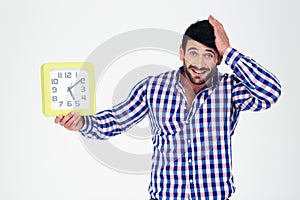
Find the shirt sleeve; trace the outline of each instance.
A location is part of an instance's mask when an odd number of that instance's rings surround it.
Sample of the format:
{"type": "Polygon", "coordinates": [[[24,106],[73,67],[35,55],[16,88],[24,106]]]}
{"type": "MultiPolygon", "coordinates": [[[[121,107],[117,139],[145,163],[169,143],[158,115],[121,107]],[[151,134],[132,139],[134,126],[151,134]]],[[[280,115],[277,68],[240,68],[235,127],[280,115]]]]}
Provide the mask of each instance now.
{"type": "Polygon", "coordinates": [[[272,104],[276,103],[281,94],[281,87],[280,83],[276,77],[272,73],[268,71],[254,60],[249,57],[245,56],[239,52],[235,49],[230,47],[226,51],[224,55],[225,59],[225,63],[230,66],[234,73],[233,87],[232,96],[233,105],[238,109],[243,111],[246,110],[258,111],[269,108],[272,104]]]}
{"type": "Polygon", "coordinates": [[[85,123],[83,127],[79,132],[84,136],[88,138],[101,139],[108,139],[108,138],[119,134],[127,130],[131,127],[139,122],[145,117],[148,112],[148,108],[146,94],[146,90],[148,81],[148,77],[139,82],[132,90],[126,100],[108,110],[101,111],[95,115],[86,116],[84,117],[85,123]]]}

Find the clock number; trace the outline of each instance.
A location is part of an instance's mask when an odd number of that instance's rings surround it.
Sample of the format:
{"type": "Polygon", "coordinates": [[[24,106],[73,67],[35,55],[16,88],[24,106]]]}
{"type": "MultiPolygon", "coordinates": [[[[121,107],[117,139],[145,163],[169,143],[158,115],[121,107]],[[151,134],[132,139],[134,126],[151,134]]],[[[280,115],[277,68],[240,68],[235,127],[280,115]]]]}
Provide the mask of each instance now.
{"type": "Polygon", "coordinates": [[[65,78],[71,78],[71,72],[65,72],[65,78]]]}
{"type": "Polygon", "coordinates": [[[57,88],[56,87],[52,87],[52,93],[56,93],[57,92],[57,88]]]}
{"type": "Polygon", "coordinates": [[[57,101],[57,96],[52,96],[52,101],[55,102],[57,101]]]}
{"type": "Polygon", "coordinates": [[[81,78],[81,83],[84,84],[85,84],[85,78],[81,78]]]}
{"type": "Polygon", "coordinates": [[[59,101],[60,106],[59,104],[60,108],[63,104],[63,101],[59,101]]]}
{"type": "Polygon", "coordinates": [[[72,101],[67,101],[67,106],[70,107],[72,106],[72,101]]]}
{"type": "Polygon", "coordinates": [[[84,95],[82,95],[82,100],[86,100],[86,96],[84,95]]]}
{"type": "Polygon", "coordinates": [[[75,101],[75,106],[78,107],[80,106],[80,101],[76,100],[78,101],[75,101]]]}
{"type": "Polygon", "coordinates": [[[86,91],[85,86],[81,86],[81,92],[85,92],[86,91]]]}
{"type": "Polygon", "coordinates": [[[58,84],[58,79],[54,78],[56,79],[51,79],[51,84],[58,84]]]}
{"type": "Polygon", "coordinates": [[[60,72],[58,72],[58,78],[62,78],[62,73],[60,72]]]}

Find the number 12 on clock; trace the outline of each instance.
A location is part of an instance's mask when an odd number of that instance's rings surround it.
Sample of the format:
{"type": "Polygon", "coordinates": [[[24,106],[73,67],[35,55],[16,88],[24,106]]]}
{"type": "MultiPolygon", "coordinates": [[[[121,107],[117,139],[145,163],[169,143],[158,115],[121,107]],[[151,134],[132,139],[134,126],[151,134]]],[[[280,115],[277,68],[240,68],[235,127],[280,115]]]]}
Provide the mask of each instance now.
{"type": "Polygon", "coordinates": [[[86,62],[82,63],[48,63],[44,64],[41,68],[42,89],[43,111],[44,115],[51,116],[64,115],[71,111],[78,112],[84,115],[94,114],[96,109],[95,98],[95,88],[94,73],[93,64],[86,62]]]}

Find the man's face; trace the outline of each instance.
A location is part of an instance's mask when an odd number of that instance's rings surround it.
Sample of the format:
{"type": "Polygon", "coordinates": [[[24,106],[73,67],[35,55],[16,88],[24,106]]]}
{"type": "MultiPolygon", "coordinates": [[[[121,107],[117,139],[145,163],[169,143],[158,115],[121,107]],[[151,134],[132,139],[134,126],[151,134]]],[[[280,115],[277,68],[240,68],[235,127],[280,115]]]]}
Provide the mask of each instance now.
{"type": "Polygon", "coordinates": [[[180,57],[183,62],[184,66],[184,72],[186,76],[186,78],[188,78],[190,82],[196,85],[201,85],[205,83],[209,80],[210,80],[213,75],[217,65],[218,61],[218,55],[216,51],[212,48],[210,48],[194,40],[191,39],[187,41],[185,52],[184,52],[182,46],[180,49],[180,57]]]}

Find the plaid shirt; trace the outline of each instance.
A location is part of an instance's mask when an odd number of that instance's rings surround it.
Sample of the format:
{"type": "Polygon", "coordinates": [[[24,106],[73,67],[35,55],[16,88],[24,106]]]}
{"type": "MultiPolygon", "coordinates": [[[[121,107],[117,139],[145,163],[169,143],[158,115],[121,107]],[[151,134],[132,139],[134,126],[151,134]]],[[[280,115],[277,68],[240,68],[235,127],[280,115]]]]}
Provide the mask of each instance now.
{"type": "Polygon", "coordinates": [[[226,74],[222,75],[217,70],[213,77],[211,83],[196,94],[190,109],[188,107],[183,86],[180,80],[182,68],[155,76],[146,78],[138,83],[131,92],[127,100],[109,110],[102,111],[93,116],[85,116],[85,124],[80,132],[88,138],[105,139],[118,134],[127,130],[148,115],[151,128],[154,149],[150,184],[148,189],[151,197],[157,199],[202,199],[223,200],[231,196],[235,190],[232,169],[232,158],[231,139],[237,123],[240,111],[248,110],[259,111],[268,108],[276,102],[281,93],[280,84],[276,77],[266,70],[255,61],[232,48],[228,48],[224,55],[225,63],[230,66],[234,73],[230,75],[226,74]]]}

